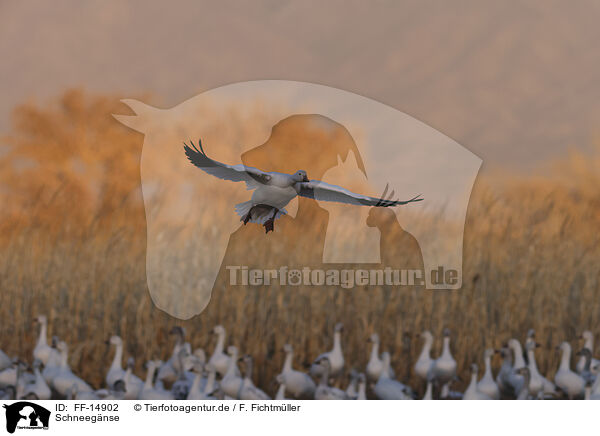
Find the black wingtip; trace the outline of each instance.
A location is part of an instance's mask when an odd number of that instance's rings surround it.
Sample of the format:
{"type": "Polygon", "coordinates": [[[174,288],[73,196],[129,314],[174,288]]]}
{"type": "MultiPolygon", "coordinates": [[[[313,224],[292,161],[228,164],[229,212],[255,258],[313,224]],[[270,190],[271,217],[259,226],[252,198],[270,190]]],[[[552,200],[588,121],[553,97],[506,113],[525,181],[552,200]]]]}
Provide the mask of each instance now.
{"type": "Polygon", "coordinates": [[[191,157],[195,150],[195,153],[200,154],[204,156],[207,156],[202,146],[201,141],[199,138],[198,144],[199,150],[194,143],[190,139],[190,145],[188,145],[185,141],[183,142],[185,151],[187,156],[191,157]]]}

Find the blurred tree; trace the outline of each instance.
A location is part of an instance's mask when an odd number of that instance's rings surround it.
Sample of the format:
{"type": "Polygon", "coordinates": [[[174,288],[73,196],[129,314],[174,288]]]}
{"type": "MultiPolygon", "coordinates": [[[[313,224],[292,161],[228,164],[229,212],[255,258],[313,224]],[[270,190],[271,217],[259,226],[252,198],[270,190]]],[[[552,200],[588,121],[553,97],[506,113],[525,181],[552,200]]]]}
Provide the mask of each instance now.
{"type": "Polygon", "coordinates": [[[124,111],[117,97],[93,96],[78,89],[65,92],[55,103],[42,107],[32,102],[15,108],[12,133],[3,139],[3,146],[0,150],[0,221],[7,231],[25,227],[60,231],[53,233],[75,232],[90,228],[121,227],[143,223],[143,205],[141,199],[139,167],[142,139],[138,133],[128,129],[114,119],[111,114],[124,111]]]}

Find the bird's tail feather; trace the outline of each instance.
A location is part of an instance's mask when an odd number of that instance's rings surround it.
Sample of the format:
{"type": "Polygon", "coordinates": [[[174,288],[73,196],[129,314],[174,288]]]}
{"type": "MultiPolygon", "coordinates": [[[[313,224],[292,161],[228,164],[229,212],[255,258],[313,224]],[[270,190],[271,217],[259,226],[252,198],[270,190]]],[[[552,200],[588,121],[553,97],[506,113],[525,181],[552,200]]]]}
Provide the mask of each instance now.
{"type": "MultiPolygon", "coordinates": [[[[262,225],[270,218],[272,217],[273,211],[273,207],[265,205],[258,205],[253,208],[253,203],[250,199],[249,201],[243,202],[236,205],[235,208],[236,213],[240,216],[240,221],[243,221],[252,208],[251,216],[248,222],[257,223],[262,225]]],[[[281,209],[276,213],[275,219],[279,218],[283,215],[288,213],[285,209],[281,209]]]]}

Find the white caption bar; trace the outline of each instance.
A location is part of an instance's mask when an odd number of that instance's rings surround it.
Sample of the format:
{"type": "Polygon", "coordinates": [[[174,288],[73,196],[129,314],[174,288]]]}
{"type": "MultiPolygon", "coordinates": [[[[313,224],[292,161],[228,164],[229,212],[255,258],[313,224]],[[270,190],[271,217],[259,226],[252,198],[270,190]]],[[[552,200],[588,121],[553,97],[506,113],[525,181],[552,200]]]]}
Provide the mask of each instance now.
{"type": "Polygon", "coordinates": [[[519,434],[585,434],[596,426],[598,403],[593,401],[427,401],[205,401],[46,401],[20,402],[4,402],[1,424],[4,428],[12,422],[15,434],[26,435],[34,428],[46,426],[43,420],[47,419],[47,431],[42,434],[79,435],[136,434],[165,435],[191,431],[220,431],[224,434],[297,435],[338,433],[348,435],[364,435],[376,429],[387,429],[390,434],[418,434],[503,435],[514,430],[519,434]],[[42,409],[33,408],[32,403],[49,411],[48,417],[42,409]],[[19,418],[15,426],[14,418],[19,418]]]}

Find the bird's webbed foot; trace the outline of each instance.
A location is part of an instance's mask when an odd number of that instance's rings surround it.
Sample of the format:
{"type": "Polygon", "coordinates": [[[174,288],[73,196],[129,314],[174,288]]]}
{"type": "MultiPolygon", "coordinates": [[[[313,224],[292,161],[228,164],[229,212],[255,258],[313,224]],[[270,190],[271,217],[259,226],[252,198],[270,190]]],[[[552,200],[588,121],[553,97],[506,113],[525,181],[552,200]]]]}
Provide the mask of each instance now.
{"type": "Polygon", "coordinates": [[[270,218],[272,219],[269,219],[264,223],[265,233],[267,233],[267,235],[269,231],[274,231],[274,218],[270,218]]]}

